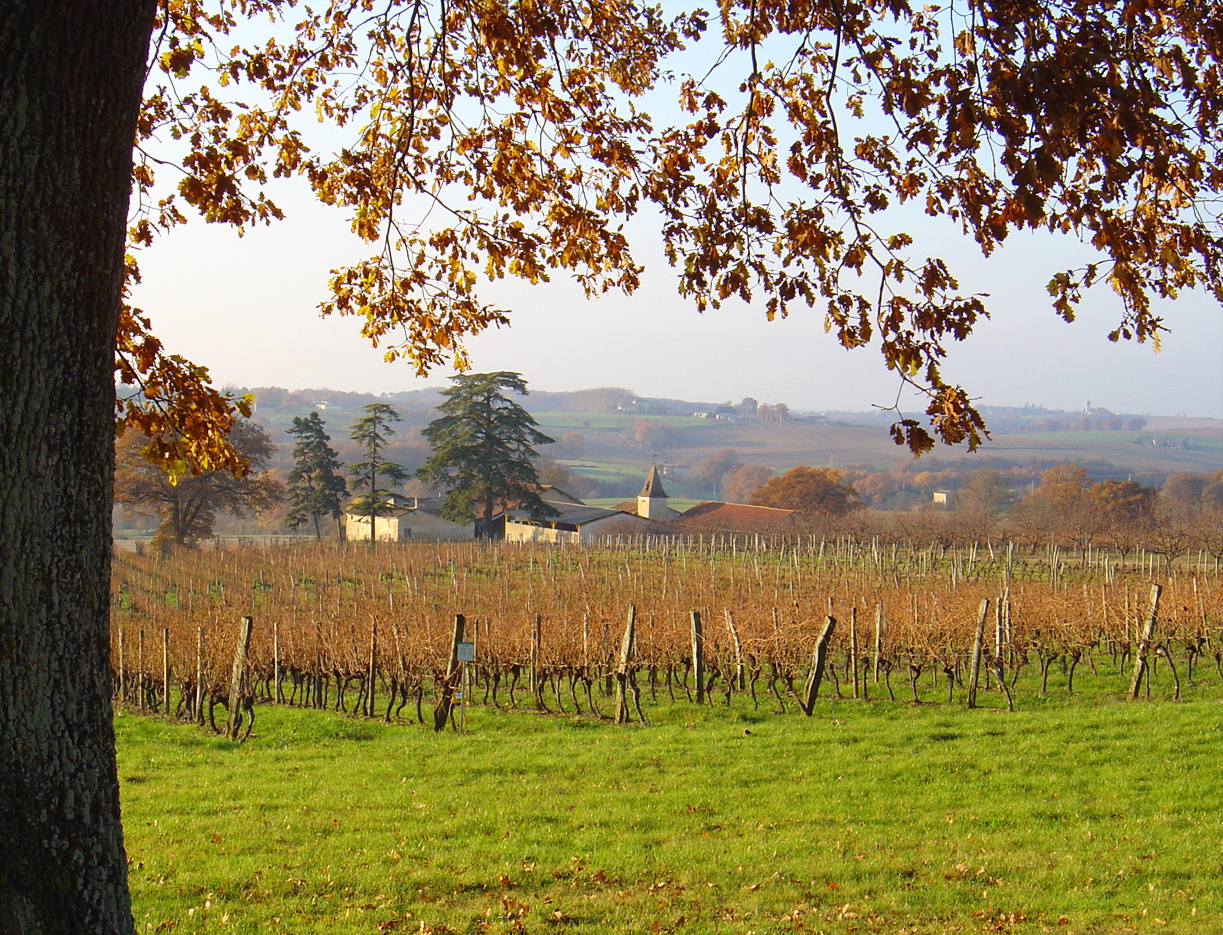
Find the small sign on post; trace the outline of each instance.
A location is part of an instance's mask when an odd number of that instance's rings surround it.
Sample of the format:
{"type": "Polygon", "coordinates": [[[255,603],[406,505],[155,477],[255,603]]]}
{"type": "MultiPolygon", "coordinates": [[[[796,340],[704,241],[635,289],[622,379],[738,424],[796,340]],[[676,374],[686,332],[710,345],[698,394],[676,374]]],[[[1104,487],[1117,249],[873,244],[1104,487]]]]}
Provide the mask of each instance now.
{"type": "Polygon", "coordinates": [[[467,698],[469,693],[468,672],[467,664],[475,661],[475,643],[459,641],[456,645],[456,657],[462,668],[462,689],[458,696],[461,701],[459,723],[459,733],[465,733],[465,713],[467,705],[467,698]]]}

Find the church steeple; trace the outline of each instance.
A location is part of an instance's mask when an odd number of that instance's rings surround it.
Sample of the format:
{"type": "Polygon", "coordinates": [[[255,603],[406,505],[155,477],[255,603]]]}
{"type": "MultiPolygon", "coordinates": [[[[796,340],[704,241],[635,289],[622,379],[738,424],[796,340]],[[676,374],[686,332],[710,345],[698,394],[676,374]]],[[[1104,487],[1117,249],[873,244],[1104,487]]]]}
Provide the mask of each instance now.
{"type": "Polygon", "coordinates": [[[653,465],[638,496],[638,505],[637,514],[642,517],[654,520],[665,520],[670,518],[675,514],[667,505],[668,495],[663,488],[657,465],[653,465]]]}
{"type": "Polygon", "coordinates": [[[658,470],[657,465],[653,465],[639,494],[639,498],[643,497],[652,499],[657,498],[668,499],[668,495],[664,490],[661,483],[661,475],[658,470]]]}

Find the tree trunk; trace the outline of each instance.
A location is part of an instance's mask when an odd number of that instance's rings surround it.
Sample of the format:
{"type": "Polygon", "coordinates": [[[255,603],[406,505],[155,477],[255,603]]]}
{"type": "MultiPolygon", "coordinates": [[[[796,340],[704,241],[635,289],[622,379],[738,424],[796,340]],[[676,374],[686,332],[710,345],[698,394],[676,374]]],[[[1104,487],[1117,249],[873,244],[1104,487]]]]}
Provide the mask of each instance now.
{"type": "Polygon", "coordinates": [[[121,292],[132,145],[156,0],[17,0],[0,7],[0,366],[0,829],[0,933],[132,933],[110,704],[109,653],[109,586],[114,427],[113,343],[121,292]]]}
{"type": "MultiPolygon", "coordinates": [[[[369,547],[371,550],[376,549],[376,520],[378,507],[377,500],[377,472],[371,469],[370,480],[371,499],[370,526],[370,540],[369,547]]],[[[372,459],[376,459],[376,454],[371,456],[372,459]]],[[[375,433],[377,424],[375,421],[375,433]]]]}
{"type": "Polygon", "coordinates": [[[491,528],[494,511],[494,502],[491,493],[487,493],[485,498],[482,521],[479,525],[477,538],[493,539],[491,528]]]}

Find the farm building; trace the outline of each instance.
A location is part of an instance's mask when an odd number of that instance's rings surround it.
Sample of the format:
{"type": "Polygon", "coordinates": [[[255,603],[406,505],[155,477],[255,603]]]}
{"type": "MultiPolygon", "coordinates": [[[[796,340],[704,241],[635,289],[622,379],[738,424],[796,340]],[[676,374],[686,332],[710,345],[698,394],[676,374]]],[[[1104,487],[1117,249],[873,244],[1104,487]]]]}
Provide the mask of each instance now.
{"type": "Polygon", "coordinates": [[[525,510],[512,509],[504,512],[504,539],[510,542],[543,542],[565,544],[588,543],[603,535],[619,533],[643,533],[653,531],[652,524],[635,515],[618,509],[597,507],[561,502],[548,502],[558,514],[545,518],[534,518],[525,510]]]}
{"type": "Polygon", "coordinates": [[[560,488],[554,485],[547,484],[539,485],[537,492],[546,503],[553,504],[570,504],[584,506],[583,501],[560,488]]]}
{"type": "MultiPolygon", "coordinates": [[[[502,502],[495,505],[496,510],[486,533],[482,530],[483,522],[480,518],[476,520],[476,529],[477,535],[495,539],[505,539],[507,516],[511,511],[515,515],[527,515],[519,501],[502,502]]],[[[535,486],[535,491],[544,502],[556,508],[563,505],[585,507],[583,501],[554,485],[544,484],[535,486]]],[[[477,513],[481,508],[477,507],[477,513]]]]}
{"type": "Polygon", "coordinates": [[[657,531],[655,524],[644,518],[623,509],[590,506],[556,488],[545,487],[540,492],[544,501],[557,512],[551,517],[534,518],[525,508],[514,506],[503,511],[497,518],[500,533],[507,542],[542,542],[564,544],[588,543],[603,535],[620,533],[639,534],[657,531]]]}
{"type": "MultiPolygon", "coordinates": [[[[441,518],[441,498],[409,498],[393,497],[393,502],[376,519],[373,526],[378,541],[404,542],[413,540],[426,541],[457,541],[471,539],[474,535],[474,524],[457,524],[441,518]]],[[[371,517],[346,511],[342,518],[345,539],[349,541],[368,541],[371,537],[371,517]]]]}

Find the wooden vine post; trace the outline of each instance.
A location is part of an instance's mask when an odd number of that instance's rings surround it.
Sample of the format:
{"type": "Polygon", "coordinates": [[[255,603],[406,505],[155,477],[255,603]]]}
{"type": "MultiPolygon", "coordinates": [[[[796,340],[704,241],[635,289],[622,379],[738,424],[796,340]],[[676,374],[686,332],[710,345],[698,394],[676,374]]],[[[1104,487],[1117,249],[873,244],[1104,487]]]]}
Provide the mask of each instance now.
{"type": "Polygon", "coordinates": [[[610,641],[609,630],[609,624],[603,621],[602,628],[602,639],[600,645],[601,657],[603,659],[602,672],[603,693],[606,697],[611,695],[614,676],[613,671],[613,652],[610,641]]]}
{"type": "Polygon", "coordinates": [[[724,614],[727,627],[732,640],[735,656],[735,668],[734,687],[741,692],[745,686],[745,677],[741,643],[730,607],[724,609],[724,614]]]}
{"type": "Polygon", "coordinates": [[[704,700],[704,671],[702,623],[699,611],[694,610],[690,612],[692,665],[696,684],[696,703],[701,704],[704,700]]]}
{"type": "Polygon", "coordinates": [[[203,704],[203,626],[197,626],[196,676],[194,720],[200,725],[204,724],[203,704]]]}
{"type": "Polygon", "coordinates": [[[1006,597],[1004,591],[995,605],[994,624],[994,659],[1000,659],[1003,654],[1003,608],[1006,597]]]}
{"type": "Polygon", "coordinates": [[[530,656],[529,686],[534,698],[536,709],[543,709],[542,688],[540,674],[541,642],[542,628],[542,614],[536,612],[533,626],[530,656]]]}
{"type": "Polygon", "coordinates": [[[169,628],[164,626],[162,631],[163,665],[162,670],[163,678],[163,686],[162,697],[163,711],[167,716],[170,712],[169,706],[170,690],[169,634],[169,628]]]}
{"type": "Polygon", "coordinates": [[[239,720],[241,708],[241,692],[250,642],[253,619],[249,616],[242,616],[239,639],[236,647],[231,678],[229,700],[229,716],[227,732],[229,739],[237,739],[239,731],[239,720]]]}
{"type": "Polygon", "coordinates": [[[1146,667],[1146,663],[1154,633],[1158,605],[1162,589],[1160,585],[1152,584],[1150,594],[1150,610],[1141,634],[1136,656],[1130,690],[1130,700],[1137,699],[1146,667]]]}
{"type": "Polygon", "coordinates": [[[589,616],[588,612],[583,612],[582,619],[582,644],[583,648],[582,665],[584,670],[588,672],[590,664],[589,655],[589,616]]]}
{"type": "Polygon", "coordinates": [[[873,670],[873,680],[876,685],[879,681],[879,672],[881,664],[883,636],[884,612],[883,601],[878,601],[876,607],[873,670]]]}
{"type": "Polygon", "coordinates": [[[989,608],[989,598],[982,599],[979,607],[978,620],[975,632],[971,661],[970,676],[968,689],[967,706],[971,709],[976,707],[976,701],[982,657],[984,633],[984,628],[989,608]]]}
{"type": "Polygon", "coordinates": [[[635,620],[636,609],[634,604],[630,603],[624,632],[621,645],[616,673],[615,720],[616,724],[623,724],[629,722],[629,716],[627,698],[628,674],[634,646],[635,620]]]}
{"type": "Polygon", "coordinates": [[[366,716],[372,718],[374,714],[374,703],[376,672],[376,620],[371,618],[371,636],[368,669],[368,685],[366,711],[366,716]]]}
{"type": "Polygon", "coordinates": [[[836,619],[831,615],[827,615],[824,626],[813,650],[811,669],[806,684],[803,698],[799,700],[801,709],[806,716],[811,718],[825,668],[827,657],[827,649],[836,625],[836,619]]]}
{"type": "Polygon", "coordinates": [[[440,699],[434,711],[434,729],[437,733],[444,729],[449,719],[453,700],[455,674],[458,670],[458,644],[463,641],[465,618],[463,614],[456,614],[447,670],[441,686],[440,699]]]}
{"type": "Polygon", "coordinates": [[[322,624],[320,619],[315,621],[315,659],[313,679],[313,704],[316,709],[323,708],[323,683],[322,660],[322,624]]]}
{"type": "Polygon", "coordinates": [[[279,640],[279,617],[273,619],[273,699],[275,703],[283,703],[284,699],[281,685],[282,677],[280,663],[279,640]]]}
{"type": "Polygon", "coordinates": [[[118,632],[118,638],[119,670],[118,674],[119,682],[119,697],[120,701],[125,702],[127,697],[126,672],[124,649],[124,629],[121,623],[118,632]]]}
{"type": "Polygon", "coordinates": [[[857,619],[857,607],[852,605],[850,619],[850,647],[849,651],[852,674],[852,691],[854,700],[859,698],[858,646],[856,625],[857,619]]]}

